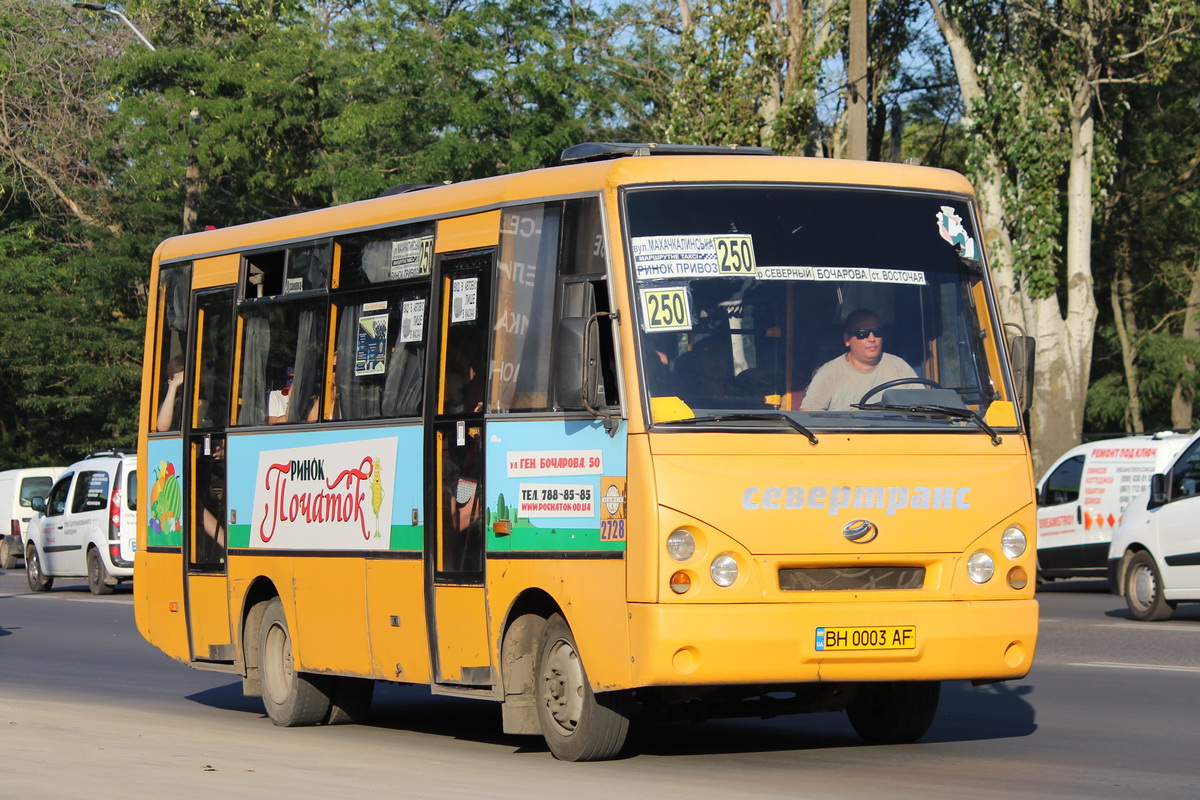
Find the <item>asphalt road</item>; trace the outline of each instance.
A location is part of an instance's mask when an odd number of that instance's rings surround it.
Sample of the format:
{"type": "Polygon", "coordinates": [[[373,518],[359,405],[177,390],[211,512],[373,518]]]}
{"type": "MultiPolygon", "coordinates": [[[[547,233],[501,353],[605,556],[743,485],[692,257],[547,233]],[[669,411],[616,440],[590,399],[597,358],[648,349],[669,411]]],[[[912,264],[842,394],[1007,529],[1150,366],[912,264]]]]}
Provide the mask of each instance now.
{"type": "Polygon", "coordinates": [[[634,736],[628,758],[596,765],[555,762],[537,738],[503,735],[496,705],[431,696],[423,687],[380,686],[368,725],[278,730],[264,716],[258,699],[241,697],[240,682],[175,663],[144,642],[134,628],[129,587],[109,597],[92,597],[84,584],[60,581],[50,594],[30,595],[20,571],[0,574],[0,798],[124,797],[129,798],[333,798],[379,796],[406,798],[732,798],[755,797],[820,798],[1188,798],[1200,797],[1200,761],[1194,753],[1200,698],[1200,606],[1182,606],[1174,621],[1155,624],[1130,621],[1121,599],[1108,595],[1100,581],[1050,583],[1039,595],[1044,622],[1035,666],[1026,680],[979,688],[956,682],[945,686],[938,718],[922,743],[891,747],[863,746],[841,713],[644,727],[634,736]]]}

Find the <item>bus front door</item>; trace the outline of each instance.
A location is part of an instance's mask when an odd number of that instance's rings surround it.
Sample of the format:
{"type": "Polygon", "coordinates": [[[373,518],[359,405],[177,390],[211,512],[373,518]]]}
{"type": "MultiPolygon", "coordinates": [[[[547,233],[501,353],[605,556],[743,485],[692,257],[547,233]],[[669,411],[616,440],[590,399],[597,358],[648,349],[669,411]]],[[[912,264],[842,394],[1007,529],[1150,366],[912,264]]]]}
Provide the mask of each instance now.
{"type": "Polygon", "coordinates": [[[435,679],[440,685],[487,686],[493,682],[489,653],[484,581],[485,565],[485,501],[484,497],[485,407],[490,321],[490,288],[494,250],[465,254],[441,259],[439,344],[433,374],[432,419],[427,419],[427,452],[433,480],[428,482],[426,500],[428,526],[426,539],[427,613],[435,679]]]}
{"type": "Polygon", "coordinates": [[[197,294],[194,330],[197,336],[193,391],[188,394],[185,422],[187,447],[185,477],[189,508],[184,539],[189,640],[192,660],[231,664],[235,658],[230,620],[227,579],[226,458],[226,430],[229,414],[233,289],[223,289],[197,294]]]}

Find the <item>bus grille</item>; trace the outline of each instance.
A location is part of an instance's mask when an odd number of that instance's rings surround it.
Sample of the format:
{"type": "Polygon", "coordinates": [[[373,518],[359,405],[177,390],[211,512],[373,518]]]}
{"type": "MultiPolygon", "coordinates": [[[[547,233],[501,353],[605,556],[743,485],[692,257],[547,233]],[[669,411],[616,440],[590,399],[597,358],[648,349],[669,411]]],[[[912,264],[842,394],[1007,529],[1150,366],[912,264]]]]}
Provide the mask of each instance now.
{"type": "Polygon", "coordinates": [[[925,568],[917,566],[877,566],[869,567],[787,568],[779,570],[780,589],[784,591],[839,591],[919,589],[923,587],[925,568]]]}

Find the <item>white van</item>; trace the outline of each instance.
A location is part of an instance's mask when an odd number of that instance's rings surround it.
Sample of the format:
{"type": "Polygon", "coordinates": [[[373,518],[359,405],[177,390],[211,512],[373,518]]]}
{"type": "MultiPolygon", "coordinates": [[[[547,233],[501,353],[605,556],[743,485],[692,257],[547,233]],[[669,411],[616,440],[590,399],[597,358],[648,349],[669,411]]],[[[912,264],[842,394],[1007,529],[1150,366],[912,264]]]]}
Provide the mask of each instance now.
{"type": "Polygon", "coordinates": [[[1043,581],[1058,578],[1107,576],[1109,545],[1128,504],[1148,486],[1151,475],[1162,472],[1191,439],[1191,434],[1164,432],[1089,442],[1076,447],[1061,456],[1047,471],[1038,486],[1038,529],[1037,536],[1038,578],[1043,581]]]}
{"type": "Polygon", "coordinates": [[[1180,601],[1200,601],[1200,432],[1189,440],[1186,448],[1171,465],[1152,477],[1149,488],[1131,503],[1123,521],[1113,538],[1109,551],[1109,573],[1110,589],[1123,596],[1134,619],[1150,621],[1168,619],[1180,601]]]}
{"type": "Polygon", "coordinates": [[[0,569],[9,570],[14,569],[19,558],[24,556],[23,536],[34,512],[32,504],[35,497],[46,498],[54,482],[66,467],[41,467],[37,468],[16,469],[0,472],[0,569]]]}
{"type": "Polygon", "coordinates": [[[31,522],[25,536],[25,561],[27,581],[31,591],[47,591],[56,577],[85,577],[93,594],[109,594],[119,582],[132,579],[136,544],[136,454],[133,450],[95,451],[68,468],[53,485],[45,502],[35,504],[36,515],[31,522]]]}

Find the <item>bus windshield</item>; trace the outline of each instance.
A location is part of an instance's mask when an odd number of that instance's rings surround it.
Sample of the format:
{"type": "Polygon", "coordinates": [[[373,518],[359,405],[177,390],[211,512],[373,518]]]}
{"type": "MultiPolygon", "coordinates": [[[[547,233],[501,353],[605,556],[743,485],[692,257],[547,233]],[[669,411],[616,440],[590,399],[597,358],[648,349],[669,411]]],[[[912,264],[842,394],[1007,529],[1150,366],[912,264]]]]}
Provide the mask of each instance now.
{"type": "Polygon", "coordinates": [[[743,418],[763,412],[814,428],[970,428],[982,419],[991,403],[1005,396],[993,318],[986,305],[985,277],[970,205],[963,197],[899,191],[782,185],[709,185],[636,188],[625,192],[624,208],[639,319],[640,357],[653,423],[743,418]]]}

